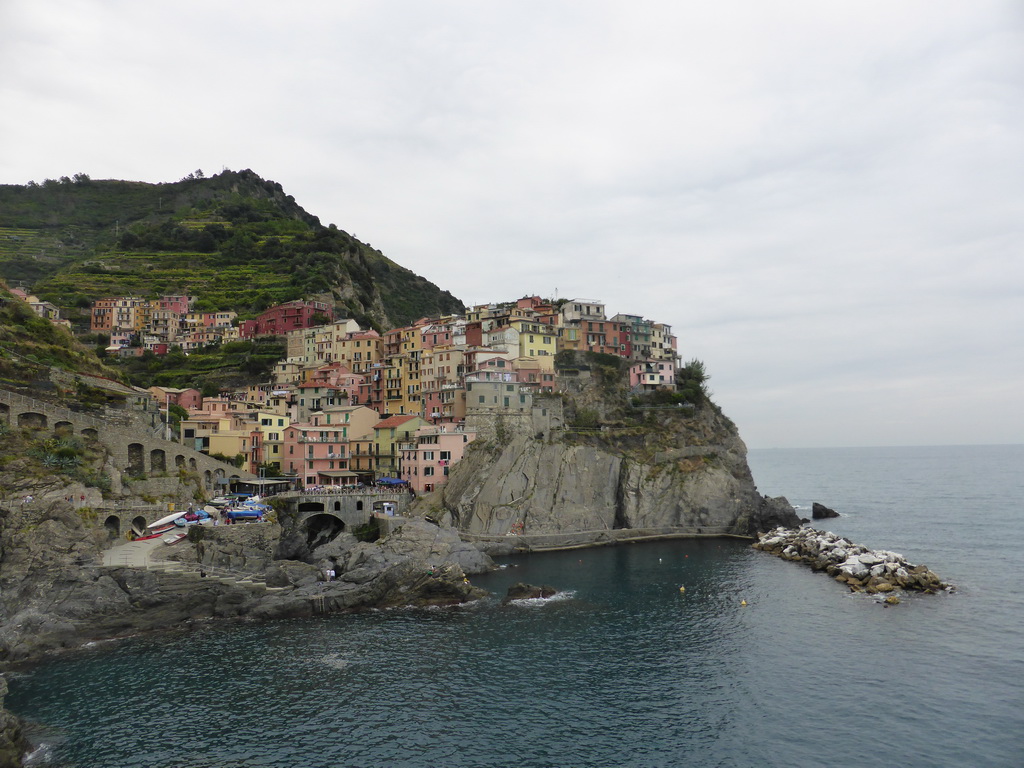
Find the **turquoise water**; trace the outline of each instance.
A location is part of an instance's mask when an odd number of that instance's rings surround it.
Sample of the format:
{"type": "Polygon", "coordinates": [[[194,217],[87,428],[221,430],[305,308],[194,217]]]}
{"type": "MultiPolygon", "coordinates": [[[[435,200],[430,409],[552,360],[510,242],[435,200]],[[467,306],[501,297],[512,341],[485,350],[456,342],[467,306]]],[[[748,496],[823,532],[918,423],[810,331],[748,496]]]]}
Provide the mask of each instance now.
{"type": "Polygon", "coordinates": [[[614,766],[818,766],[826,764],[1016,766],[1024,764],[1024,615],[1020,587],[1024,447],[752,451],[749,462],[762,491],[804,506],[819,500],[844,514],[826,526],[868,546],[893,548],[959,585],[955,595],[911,596],[894,608],[848,592],[826,577],[727,540],[669,542],[511,558],[506,569],[473,580],[499,595],[514,581],[551,584],[565,593],[552,600],[503,605],[496,599],[460,609],[387,611],[249,626],[208,625],[193,631],[103,645],[47,663],[11,681],[10,708],[41,725],[33,734],[44,744],[34,764],[70,766],[614,766]]]}

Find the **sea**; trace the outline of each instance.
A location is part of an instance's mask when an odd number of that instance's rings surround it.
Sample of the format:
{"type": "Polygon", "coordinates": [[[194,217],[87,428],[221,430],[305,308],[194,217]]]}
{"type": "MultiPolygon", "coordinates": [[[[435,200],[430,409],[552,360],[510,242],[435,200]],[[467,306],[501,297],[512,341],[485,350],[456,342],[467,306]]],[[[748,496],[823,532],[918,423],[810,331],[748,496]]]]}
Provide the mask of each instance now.
{"type": "Polygon", "coordinates": [[[427,610],[402,609],[256,624],[209,623],[185,630],[98,644],[48,660],[11,678],[7,706],[30,722],[34,766],[183,768],[399,766],[528,768],[610,766],[1023,766],[1024,758],[1024,445],[994,446],[751,450],[748,460],[761,493],[786,497],[808,518],[813,501],[838,510],[841,517],[814,523],[870,547],[896,551],[956,586],[952,593],[904,595],[894,607],[848,589],[820,572],[759,552],[737,539],[679,540],[503,558],[498,571],[472,579],[495,596],[469,607],[427,610]],[[559,589],[554,598],[502,603],[508,585],[521,581],[559,589]]]}

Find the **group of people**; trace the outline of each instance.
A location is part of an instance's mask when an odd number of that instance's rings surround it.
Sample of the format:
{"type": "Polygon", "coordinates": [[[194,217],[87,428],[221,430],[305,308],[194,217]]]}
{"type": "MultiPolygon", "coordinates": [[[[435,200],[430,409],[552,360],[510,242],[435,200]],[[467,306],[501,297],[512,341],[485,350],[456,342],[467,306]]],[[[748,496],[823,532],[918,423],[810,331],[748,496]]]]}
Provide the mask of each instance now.
{"type": "Polygon", "coordinates": [[[386,493],[391,494],[401,490],[401,487],[389,486],[369,486],[361,485],[351,486],[315,485],[313,486],[307,486],[301,490],[302,493],[311,494],[324,494],[328,495],[349,494],[382,494],[386,493]]]}

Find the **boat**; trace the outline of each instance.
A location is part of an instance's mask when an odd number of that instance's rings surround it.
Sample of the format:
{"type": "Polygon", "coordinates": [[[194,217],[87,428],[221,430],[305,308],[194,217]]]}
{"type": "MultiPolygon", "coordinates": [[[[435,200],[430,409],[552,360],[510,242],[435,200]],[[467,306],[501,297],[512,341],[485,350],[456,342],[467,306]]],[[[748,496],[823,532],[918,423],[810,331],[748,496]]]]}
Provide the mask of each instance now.
{"type": "Polygon", "coordinates": [[[174,523],[179,518],[185,515],[187,511],[184,510],[172,513],[148,525],[146,529],[155,529],[159,527],[174,523]]]}
{"type": "Polygon", "coordinates": [[[173,533],[163,536],[162,540],[165,545],[172,545],[177,543],[187,538],[187,533],[173,533]]]}
{"type": "Polygon", "coordinates": [[[226,517],[229,522],[235,522],[239,520],[262,520],[264,513],[264,509],[240,507],[229,510],[226,514],[226,517]]]}

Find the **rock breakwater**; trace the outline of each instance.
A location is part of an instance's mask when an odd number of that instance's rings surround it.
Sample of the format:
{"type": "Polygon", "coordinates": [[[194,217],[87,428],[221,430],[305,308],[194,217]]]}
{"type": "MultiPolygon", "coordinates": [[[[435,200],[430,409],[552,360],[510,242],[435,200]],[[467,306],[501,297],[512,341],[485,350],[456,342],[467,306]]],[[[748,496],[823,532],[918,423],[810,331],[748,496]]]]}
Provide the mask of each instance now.
{"type": "Polygon", "coordinates": [[[925,566],[911,564],[900,554],[883,550],[873,550],[832,533],[809,528],[789,528],[779,527],[759,536],[753,547],[788,560],[802,562],[817,571],[824,571],[837,581],[847,584],[852,591],[872,594],[893,592],[897,590],[917,591],[932,593],[953,588],[925,566]]]}

